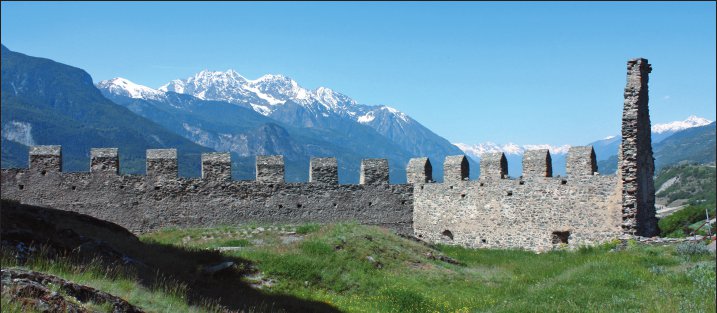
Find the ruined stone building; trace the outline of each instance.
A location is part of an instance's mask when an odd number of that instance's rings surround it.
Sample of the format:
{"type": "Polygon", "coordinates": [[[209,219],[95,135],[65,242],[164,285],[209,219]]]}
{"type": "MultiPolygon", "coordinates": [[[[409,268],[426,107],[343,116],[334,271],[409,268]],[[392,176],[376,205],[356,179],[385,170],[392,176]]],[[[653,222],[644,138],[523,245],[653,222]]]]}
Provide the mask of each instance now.
{"type": "Polygon", "coordinates": [[[255,181],[232,181],[231,162],[229,153],[211,153],[202,155],[202,178],[178,178],[177,154],[175,149],[147,149],[147,175],[119,175],[119,151],[114,148],[91,149],[90,172],[66,173],[61,170],[61,148],[57,146],[35,146],[30,149],[28,169],[2,169],[2,198],[16,200],[26,204],[45,206],[82,213],[113,222],[137,233],[152,231],[165,227],[204,227],[239,224],[251,221],[275,223],[332,222],[350,221],[387,227],[435,243],[455,244],[478,248],[519,248],[545,250],[561,245],[575,246],[596,244],[625,234],[651,236],[658,233],[654,204],[654,167],[651,146],[647,82],[651,68],[646,59],[628,60],[622,128],[623,139],[617,176],[599,176],[593,147],[573,147],[567,152],[567,177],[552,177],[552,160],[548,150],[527,151],[523,158],[523,175],[518,179],[507,179],[507,161],[502,153],[484,155],[480,162],[480,179],[469,180],[469,166],[465,156],[449,156],[443,161],[444,178],[442,183],[432,182],[432,162],[427,158],[414,158],[407,164],[407,184],[389,185],[387,159],[368,159],[361,162],[360,185],[338,185],[338,165],[335,158],[313,158],[310,165],[310,181],[306,183],[285,183],[283,156],[257,156],[255,181]]]}

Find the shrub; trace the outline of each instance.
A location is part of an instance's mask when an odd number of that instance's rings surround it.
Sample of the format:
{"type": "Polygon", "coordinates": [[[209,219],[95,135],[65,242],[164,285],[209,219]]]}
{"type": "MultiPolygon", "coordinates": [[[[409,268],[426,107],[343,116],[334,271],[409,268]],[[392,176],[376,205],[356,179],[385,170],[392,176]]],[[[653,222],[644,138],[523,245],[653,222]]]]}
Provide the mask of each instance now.
{"type": "Polygon", "coordinates": [[[706,245],[698,243],[694,243],[684,242],[686,243],[681,243],[676,246],[676,250],[677,254],[684,256],[689,256],[705,254],[709,254],[711,252],[706,245]]]}
{"type": "MultiPolygon", "coordinates": [[[[692,205],[685,208],[659,220],[658,224],[663,236],[668,237],[674,236],[674,232],[683,230],[694,223],[705,219],[705,210],[708,205],[692,205]]],[[[710,216],[714,216],[715,212],[714,208],[710,208],[710,216]]]]}

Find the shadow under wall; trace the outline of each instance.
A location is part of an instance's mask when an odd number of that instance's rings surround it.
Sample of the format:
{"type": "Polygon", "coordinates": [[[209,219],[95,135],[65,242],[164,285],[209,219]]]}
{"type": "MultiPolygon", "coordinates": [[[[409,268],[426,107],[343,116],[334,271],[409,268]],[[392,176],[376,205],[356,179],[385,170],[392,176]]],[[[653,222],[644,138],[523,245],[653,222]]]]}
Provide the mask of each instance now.
{"type": "Polygon", "coordinates": [[[141,284],[149,288],[155,287],[166,283],[166,278],[189,287],[188,303],[199,305],[207,301],[219,304],[231,310],[261,310],[296,312],[339,312],[336,308],[320,302],[309,301],[286,295],[272,295],[259,292],[240,279],[249,272],[236,269],[224,271],[219,275],[212,276],[201,272],[201,267],[227,261],[244,265],[240,268],[254,268],[249,260],[226,256],[214,251],[200,250],[189,250],[174,246],[142,242],[127,230],[115,224],[78,213],[43,207],[24,205],[17,202],[3,199],[0,209],[0,217],[3,252],[10,251],[20,242],[30,245],[44,245],[49,257],[69,254],[80,249],[80,254],[71,254],[79,264],[86,264],[100,260],[107,266],[117,266],[125,256],[133,260],[128,267],[131,272],[137,273],[141,284]]]}

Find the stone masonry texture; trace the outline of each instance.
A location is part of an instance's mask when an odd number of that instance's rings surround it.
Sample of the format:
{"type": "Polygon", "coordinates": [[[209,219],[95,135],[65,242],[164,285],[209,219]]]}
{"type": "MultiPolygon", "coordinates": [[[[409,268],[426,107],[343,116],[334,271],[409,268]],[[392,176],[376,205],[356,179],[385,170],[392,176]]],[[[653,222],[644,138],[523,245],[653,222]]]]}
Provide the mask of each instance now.
{"type": "Polygon", "coordinates": [[[283,183],[285,178],[284,160],[283,156],[277,155],[272,156],[256,156],[256,181],[264,183],[283,183]]]}
{"type": "Polygon", "coordinates": [[[201,156],[201,162],[202,166],[201,168],[202,178],[211,180],[226,181],[231,179],[231,160],[230,153],[203,153],[201,156]]]}
{"type": "Polygon", "coordinates": [[[309,181],[313,183],[333,184],[334,185],[338,184],[338,163],[336,158],[312,158],[310,162],[310,166],[309,181]]]}
{"type": "Polygon", "coordinates": [[[118,148],[92,148],[91,151],[91,160],[90,171],[94,173],[119,174],[119,163],[118,148]]]}
{"type": "Polygon", "coordinates": [[[596,157],[592,146],[575,146],[568,149],[566,168],[566,173],[568,177],[593,176],[598,171],[596,157]]]}
{"type": "Polygon", "coordinates": [[[407,175],[407,181],[409,184],[420,183],[426,183],[432,181],[432,166],[430,160],[426,157],[422,157],[420,158],[412,158],[408,163],[406,171],[407,175]]]}
{"type": "MultiPolygon", "coordinates": [[[[207,179],[173,178],[145,175],[98,175],[89,172],[69,173],[55,171],[43,173],[33,169],[2,169],[2,198],[16,200],[22,203],[56,208],[86,214],[118,224],[137,234],[169,227],[206,227],[226,225],[237,225],[248,222],[293,223],[316,222],[324,223],[351,222],[383,226],[405,234],[412,234],[413,185],[368,184],[364,185],[346,185],[268,182],[207,179]]],[[[154,162],[157,158],[146,161],[154,162]]]]}
{"type": "Polygon", "coordinates": [[[627,80],[624,92],[624,101],[622,123],[622,148],[620,169],[622,176],[622,185],[623,209],[622,207],[623,228],[626,233],[647,236],[657,235],[659,231],[655,214],[655,190],[653,178],[654,172],[654,162],[651,143],[651,129],[648,104],[648,86],[649,74],[652,68],[647,59],[638,58],[627,61],[627,80]]]}
{"type": "Polygon", "coordinates": [[[548,149],[540,149],[538,150],[533,150],[525,151],[522,162],[523,170],[522,174],[524,178],[533,177],[552,177],[552,160],[548,149]]]}
{"type": "Polygon", "coordinates": [[[389,182],[388,159],[365,159],[361,161],[360,184],[370,185],[375,184],[388,184],[389,182]]]}
{"type": "Polygon", "coordinates": [[[508,173],[508,165],[507,160],[503,152],[499,152],[497,153],[487,153],[482,155],[480,161],[480,174],[481,179],[502,179],[507,177],[508,173]]]}
{"type": "Polygon", "coordinates": [[[456,181],[462,181],[468,178],[469,168],[469,163],[464,155],[458,155],[456,156],[446,156],[444,163],[444,182],[448,183],[456,181]]]}

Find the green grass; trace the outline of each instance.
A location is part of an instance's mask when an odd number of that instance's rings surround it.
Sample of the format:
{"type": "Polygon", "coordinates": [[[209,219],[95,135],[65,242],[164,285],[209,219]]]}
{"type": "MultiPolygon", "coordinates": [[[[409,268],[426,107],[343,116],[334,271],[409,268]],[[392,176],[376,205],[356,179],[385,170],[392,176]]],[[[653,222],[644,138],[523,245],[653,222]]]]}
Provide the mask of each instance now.
{"type": "MultiPolygon", "coordinates": [[[[126,272],[117,267],[102,267],[99,262],[93,262],[88,265],[79,265],[72,257],[62,257],[51,259],[43,257],[41,252],[21,266],[6,250],[2,252],[2,268],[20,268],[44,273],[57,276],[66,280],[104,291],[124,299],[134,305],[140,307],[149,312],[219,312],[218,308],[209,302],[203,305],[189,305],[186,298],[187,286],[170,280],[166,280],[156,288],[148,288],[142,285],[130,272],[126,272]]],[[[9,296],[3,294],[2,299],[3,312],[27,312],[35,312],[30,308],[24,308],[15,302],[10,302],[9,296]]],[[[101,312],[111,312],[111,304],[82,303],[75,301],[86,308],[101,312]]],[[[71,301],[72,297],[66,297],[71,301]]]]}
{"type": "MultiPolygon", "coordinates": [[[[300,226],[295,229],[311,228],[301,240],[283,244],[278,233],[267,231],[260,234],[251,234],[250,241],[260,237],[265,243],[226,253],[250,260],[265,276],[275,280],[276,284],[266,290],[271,293],[292,295],[304,299],[325,302],[347,312],[715,312],[715,257],[709,254],[679,251],[673,246],[647,246],[633,243],[613,252],[614,244],[569,251],[557,251],[541,254],[517,250],[475,250],[451,246],[431,247],[399,237],[383,229],[351,224],[338,224],[323,226],[300,226]],[[427,253],[445,255],[459,261],[462,265],[455,265],[426,257],[427,253]]],[[[229,239],[240,240],[242,231],[208,229],[178,230],[174,229],[147,235],[142,239],[191,247],[206,247],[229,239]],[[177,237],[186,239],[189,233],[193,239],[176,242],[177,237]]]]}

